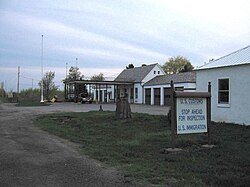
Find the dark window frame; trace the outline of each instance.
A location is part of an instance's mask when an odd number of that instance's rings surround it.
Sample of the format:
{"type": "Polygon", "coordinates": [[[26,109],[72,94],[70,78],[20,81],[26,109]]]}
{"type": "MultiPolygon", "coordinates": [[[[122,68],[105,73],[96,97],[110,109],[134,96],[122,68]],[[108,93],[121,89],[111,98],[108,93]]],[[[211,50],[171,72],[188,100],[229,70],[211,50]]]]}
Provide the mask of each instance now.
{"type": "Polygon", "coordinates": [[[230,79],[228,78],[219,78],[218,81],[218,103],[219,105],[223,105],[227,104],[226,105],[230,104],[230,79]]]}
{"type": "Polygon", "coordinates": [[[135,91],[135,99],[138,99],[138,88],[136,86],[135,91]]]}

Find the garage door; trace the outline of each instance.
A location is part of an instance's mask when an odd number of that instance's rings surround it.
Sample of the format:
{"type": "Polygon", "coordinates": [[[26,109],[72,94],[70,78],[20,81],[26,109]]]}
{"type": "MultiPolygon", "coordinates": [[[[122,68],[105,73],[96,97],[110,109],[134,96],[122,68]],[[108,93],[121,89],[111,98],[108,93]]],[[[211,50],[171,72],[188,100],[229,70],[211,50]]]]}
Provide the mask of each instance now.
{"type": "Polygon", "coordinates": [[[170,94],[170,89],[172,88],[164,88],[164,105],[166,106],[170,106],[171,105],[170,94]]]}
{"type": "Polygon", "coordinates": [[[150,88],[146,88],[145,91],[145,104],[146,104],[150,105],[151,103],[151,89],[150,88]]]}
{"type": "Polygon", "coordinates": [[[154,88],[154,105],[160,105],[160,88],[154,88]]]}
{"type": "MultiPolygon", "coordinates": [[[[170,94],[170,89],[172,88],[164,88],[164,105],[166,106],[170,106],[171,105],[170,94]]],[[[175,91],[183,91],[184,89],[184,87],[175,87],[175,91]]]]}

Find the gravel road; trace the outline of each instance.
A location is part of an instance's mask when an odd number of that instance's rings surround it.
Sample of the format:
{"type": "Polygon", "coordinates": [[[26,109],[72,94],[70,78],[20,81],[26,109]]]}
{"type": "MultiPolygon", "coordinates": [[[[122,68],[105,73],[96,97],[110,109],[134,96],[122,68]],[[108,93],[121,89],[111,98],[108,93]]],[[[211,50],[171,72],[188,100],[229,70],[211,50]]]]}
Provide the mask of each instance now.
{"type": "MultiPolygon", "coordinates": [[[[59,112],[86,112],[92,110],[98,110],[101,105],[91,104],[86,105],[70,103],[56,103],[52,105],[44,107],[15,107],[14,104],[0,104],[0,186],[54,186],[52,187],[61,186],[110,186],[145,186],[131,182],[131,180],[125,177],[119,172],[113,168],[109,168],[99,162],[85,156],[79,154],[79,146],[43,131],[39,129],[32,124],[32,119],[40,114],[59,112]]],[[[165,107],[158,107],[150,108],[151,106],[145,107],[143,110],[142,106],[132,105],[131,107],[133,112],[140,112],[160,114],[164,114],[169,110],[165,107]]],[[[115,110],[115,104],[107,104],[102,106],[104,110],[115,110]]]]}

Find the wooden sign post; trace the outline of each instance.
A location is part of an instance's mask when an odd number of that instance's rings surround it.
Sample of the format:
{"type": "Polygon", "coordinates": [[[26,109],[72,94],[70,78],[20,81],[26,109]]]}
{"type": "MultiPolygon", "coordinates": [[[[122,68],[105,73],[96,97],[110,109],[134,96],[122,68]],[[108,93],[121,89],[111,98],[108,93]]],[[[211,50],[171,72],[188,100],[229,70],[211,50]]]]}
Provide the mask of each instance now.
{"type": "Polygon", "coordinates": [[[174,91],[174,84],[172,80],[171,83],[171,134],[172,148],[176,147],[176,141],[177,135],[181,134],[202,133],[208,133],[208,144],[212,143],[211,142],[210,137],[211,110],[211,84],[209,81],[208,88],[208,92],[192,92],[174,91]]]}

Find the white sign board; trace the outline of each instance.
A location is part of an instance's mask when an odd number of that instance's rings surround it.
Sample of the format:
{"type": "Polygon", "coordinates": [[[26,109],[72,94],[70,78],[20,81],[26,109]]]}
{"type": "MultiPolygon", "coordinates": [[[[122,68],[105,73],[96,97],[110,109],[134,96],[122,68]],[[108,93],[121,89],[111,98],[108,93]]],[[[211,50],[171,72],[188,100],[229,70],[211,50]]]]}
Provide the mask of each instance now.
{"type": "Polygon", "coordinates": [[[201,133],[207,132],[207,109],[206,98],[177,98],[176,103],[177,101],[176,109],[177,115],[176,113],[177,123],[177,134],[201,133]]]}

